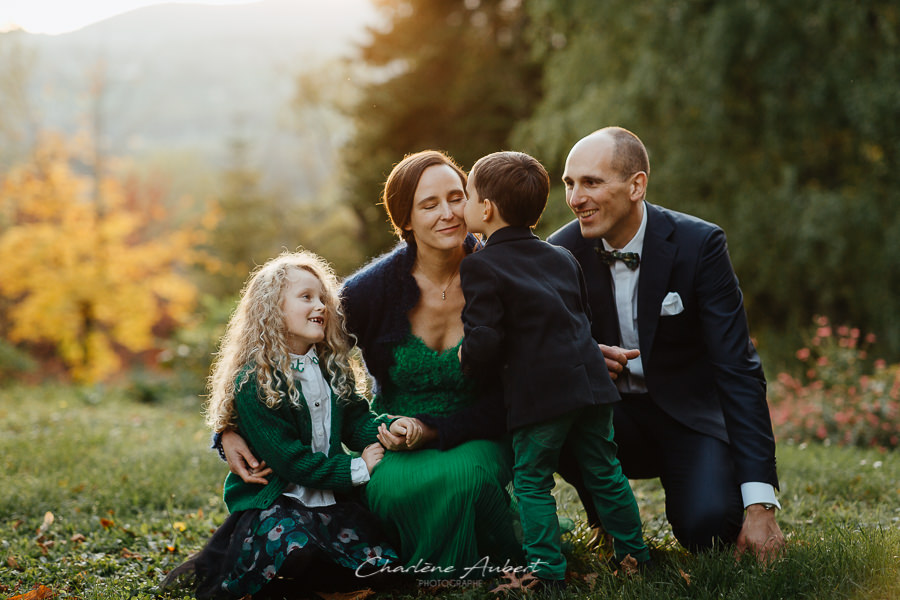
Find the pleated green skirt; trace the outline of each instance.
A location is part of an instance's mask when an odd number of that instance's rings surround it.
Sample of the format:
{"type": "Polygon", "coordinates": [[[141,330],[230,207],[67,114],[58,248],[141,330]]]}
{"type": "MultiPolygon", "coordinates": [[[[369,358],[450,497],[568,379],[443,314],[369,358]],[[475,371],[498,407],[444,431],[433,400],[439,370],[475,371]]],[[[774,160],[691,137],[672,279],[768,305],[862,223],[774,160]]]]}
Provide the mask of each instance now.
{"type": "Polygon", "coordinates": [[[406,564],[407,572],[423,579],[479,578],[490,573],[484,566],[522,565],[522,550],[514,528],[514,514],[509,493],[512,470],[512,453],[508,443],[476,439],[446,451],[428,449],[409,452],[388,452],[373,473],[364,491],[369,507],[396,537],[401,560],[406,564]]]}

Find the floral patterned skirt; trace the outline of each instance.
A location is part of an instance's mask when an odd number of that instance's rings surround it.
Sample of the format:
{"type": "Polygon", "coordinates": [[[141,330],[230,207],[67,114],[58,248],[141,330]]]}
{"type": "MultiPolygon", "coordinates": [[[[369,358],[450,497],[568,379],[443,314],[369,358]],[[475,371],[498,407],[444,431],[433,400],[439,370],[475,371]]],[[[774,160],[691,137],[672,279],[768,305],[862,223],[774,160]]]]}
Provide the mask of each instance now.
{"type": "Polygon", "coordinates": [[[198,598],[240,598],[248,594],[255,595],[262,590],[267,595],[274,589],[332,591],[368,587],[377,577],[370,577],[387,565],[399,565],[397,554],[385,538],[374,516],[360,504],[351,501],[341,502],[325,507],[309,508],[286,496],[281,496],[266,510],[247,510],[232,514],[214,534],[203,550],[191,560],[196,577],[196,594],[198,598]],[[316,585],[327,585],[330,589],[321,588],[316,585]]]}

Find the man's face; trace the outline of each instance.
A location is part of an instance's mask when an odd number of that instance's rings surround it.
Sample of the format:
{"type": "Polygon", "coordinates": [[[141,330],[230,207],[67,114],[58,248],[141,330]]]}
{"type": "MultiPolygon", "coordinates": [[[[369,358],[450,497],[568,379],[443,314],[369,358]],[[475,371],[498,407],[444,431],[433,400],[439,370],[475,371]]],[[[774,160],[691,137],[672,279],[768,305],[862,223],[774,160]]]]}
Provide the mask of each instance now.
{"type": "Polygon", "coordinates": [[[582,234],[586,238],[604,238],[613,248],[621,248],[630,241],[639,228],[642,216],[642,206],[641,197],[635,193],[634,176],[625,177],[612,167],[614,144],[612,137],[604,134],[594,134],[579,141],[572,149],[567,159],[563,178],[566,188],[566,201],[578,219],[582,234]]]}

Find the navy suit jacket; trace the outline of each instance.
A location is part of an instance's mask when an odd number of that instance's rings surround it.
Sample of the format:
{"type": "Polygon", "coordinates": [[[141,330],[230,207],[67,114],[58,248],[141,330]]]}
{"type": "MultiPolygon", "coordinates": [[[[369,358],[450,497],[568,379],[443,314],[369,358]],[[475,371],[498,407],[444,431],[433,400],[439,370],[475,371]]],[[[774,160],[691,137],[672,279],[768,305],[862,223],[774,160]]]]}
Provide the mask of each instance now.
{"type": "Polygon", "coordinates": [[[465,257],[460,266],[461,285],[467,301],[462,315],[465,332],[461,350],[462,366],[465,371],[489,377],[501,374],[509,430],[549,420],[581,407],[618,401],[619,395],[609,376],[604,359],[590,332],[590,314],[584,280],[578,263],[568,251],[540,240],[526,227],[506,227],[493,233],[482,250],[465,257]]]}
{"type": "MultiPolygon", "coordinates": [[[[647,221],[638,285],[638,334],[645,380],[650,395],[660,408],[685,426],[730,443],[739,482],[765,482],[777,487],[774,438],[766,398],[766,384],[760,360],[750,338],[741,292],[727,250],[726,237],[721,228],[697,218],[646,203],[647,221]],[[675,315],[661,316],[662,301],[671,291],[679,294],[685,310],[675,315]]],[[[595,316],[591,333],[598,342],[609,345],[621,344],[610,269],[596,254],[601,240],[583,238],[576,220],[554,233],[547,241],[568,248],[580,263],[585,276],[591,308],[595,316]]]]}

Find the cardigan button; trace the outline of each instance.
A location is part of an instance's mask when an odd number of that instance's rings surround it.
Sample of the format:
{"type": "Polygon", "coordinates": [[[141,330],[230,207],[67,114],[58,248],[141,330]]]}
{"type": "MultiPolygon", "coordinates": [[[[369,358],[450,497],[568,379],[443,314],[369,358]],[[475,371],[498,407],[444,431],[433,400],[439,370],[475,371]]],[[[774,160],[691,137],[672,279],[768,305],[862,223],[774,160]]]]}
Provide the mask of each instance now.
{"type": "Polygon", "coordinates": [[[320,402],[316,401],[318,402],[315,402],[315,406],[318,407],[320,406],[320,402]]]}

